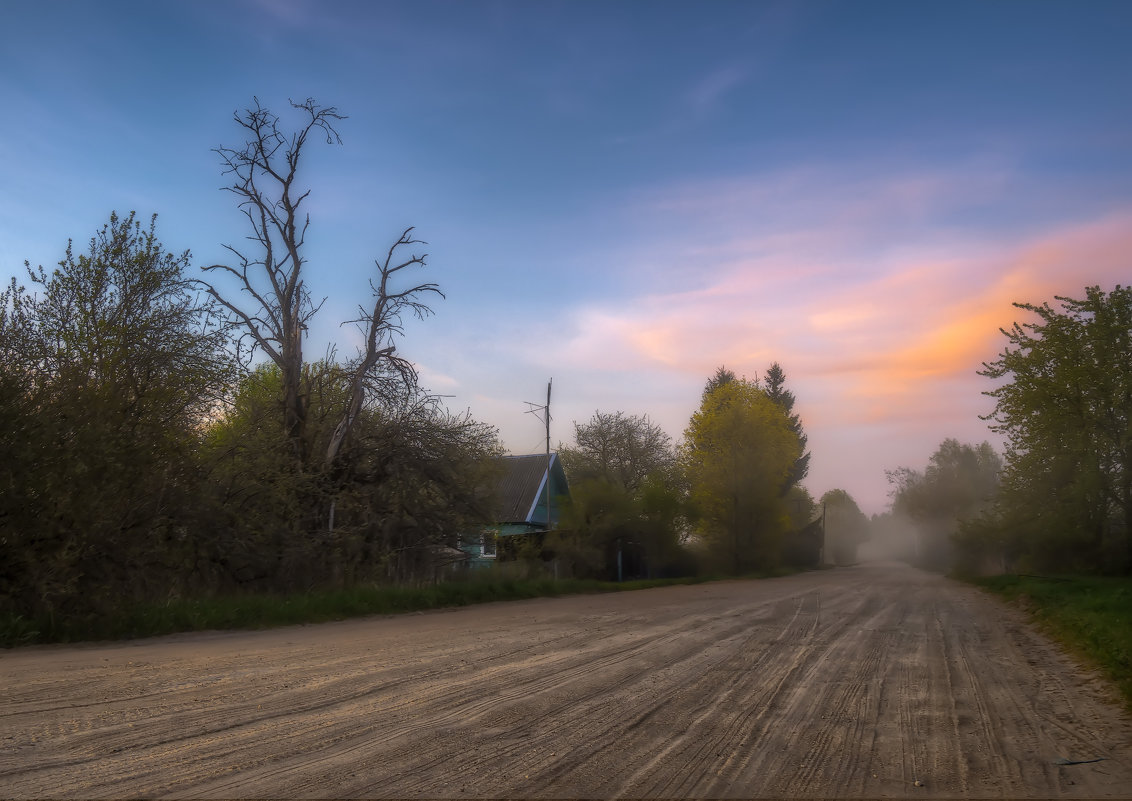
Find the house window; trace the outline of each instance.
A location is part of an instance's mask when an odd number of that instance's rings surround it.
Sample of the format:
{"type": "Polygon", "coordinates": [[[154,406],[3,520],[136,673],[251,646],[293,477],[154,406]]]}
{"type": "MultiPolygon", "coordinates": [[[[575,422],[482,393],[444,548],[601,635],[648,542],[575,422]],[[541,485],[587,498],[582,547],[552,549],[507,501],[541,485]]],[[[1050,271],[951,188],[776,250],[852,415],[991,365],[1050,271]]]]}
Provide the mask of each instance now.
{"type": "Polygon", "coordinates": [[[489,556],[493,557],[496,556],[496,537],[494,533],[484,533],[481,540],[482,548],[482,555],[486,557],[489,556]]]}

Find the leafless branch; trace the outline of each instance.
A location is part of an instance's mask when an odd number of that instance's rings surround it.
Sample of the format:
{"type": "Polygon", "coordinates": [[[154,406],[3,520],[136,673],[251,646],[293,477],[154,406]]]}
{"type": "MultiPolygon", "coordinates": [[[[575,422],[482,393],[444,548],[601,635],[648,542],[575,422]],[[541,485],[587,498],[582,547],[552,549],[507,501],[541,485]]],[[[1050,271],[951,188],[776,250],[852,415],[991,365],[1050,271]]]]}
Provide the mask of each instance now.
{"type": "Polygon", "coordinates": [[[445,297],[435,282],[425,282],[397,291],[391,291],[390,281],[400,271],[409,267],[426,267],[427,254],[413,255],[401,262],[394,263],[394,257],[401,248],[427,243],[412,237],[411,226],[391,245],[383,262],[375,262],[379,272],[378,282],[369,281],[374,297],[373,307],[368,310],[359,306],[359,318],[347,322],[356,324],[365,336],[365,349],[352,364],[348,404],[328,445],[326,460],[329,465],[333,463],[364,405],[367,389],[373,389],[373,375],[394,372],[405,386],[416,386],[417,372],[410,362],[396,355],[395,337],[403,333],[402,316],[408,310],[420,319],[431,313],[431,308],[419,298],[429,292],[445,297]]]}

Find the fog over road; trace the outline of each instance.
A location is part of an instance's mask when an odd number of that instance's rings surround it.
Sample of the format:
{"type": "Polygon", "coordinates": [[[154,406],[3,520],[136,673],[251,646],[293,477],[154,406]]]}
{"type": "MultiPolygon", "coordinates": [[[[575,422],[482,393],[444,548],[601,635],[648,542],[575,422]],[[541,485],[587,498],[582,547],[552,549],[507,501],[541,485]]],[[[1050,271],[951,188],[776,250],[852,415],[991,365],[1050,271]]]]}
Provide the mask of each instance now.
{"type": "Polygon", "coordinates": [[[1082,671],[1002,604],[973,588],[899,564],[868,564],[765,581],[735,581],[597,596],[546,599],[259,632],[189,634],[131,643],[0,651],[0,797],[484,797],[831,797],[1132,797],[1132,721],[1111,702],[1112,690],[1082,671]]]}

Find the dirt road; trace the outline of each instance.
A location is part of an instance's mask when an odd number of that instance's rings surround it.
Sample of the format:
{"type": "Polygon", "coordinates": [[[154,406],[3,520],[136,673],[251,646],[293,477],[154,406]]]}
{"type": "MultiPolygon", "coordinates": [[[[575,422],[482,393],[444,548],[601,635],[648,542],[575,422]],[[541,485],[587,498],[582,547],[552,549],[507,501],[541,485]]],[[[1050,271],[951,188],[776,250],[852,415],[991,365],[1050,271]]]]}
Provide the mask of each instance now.
{"type": "Polygon", "coordinates": [[[765,581],[737,581],[609,595],[540,600],[260,632],[181,635],[135,643],[0,651],[0,797],[499,797],[862,797],[1132,797],[1132,721],[1104,698],[1110,689],[1081,671],[1005,607],[971,588],[900,565],[867,565],[765,581]]]}

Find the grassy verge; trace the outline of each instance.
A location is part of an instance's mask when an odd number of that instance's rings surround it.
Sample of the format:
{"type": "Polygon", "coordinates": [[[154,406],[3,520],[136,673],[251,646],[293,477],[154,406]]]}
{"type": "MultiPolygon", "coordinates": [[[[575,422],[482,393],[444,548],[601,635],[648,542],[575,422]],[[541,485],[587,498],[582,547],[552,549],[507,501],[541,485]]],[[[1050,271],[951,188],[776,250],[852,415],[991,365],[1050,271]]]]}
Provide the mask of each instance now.
{"type": "Polygon", "coordinates": [[[128,639],[189,631],[235,629],[257,629],[296,624],[324,622],[368,615],[401,613],[489,602],[574,594],[635,590],[661,586],[697,583],[708,579],[696,578],[633,581],[620,583],[588,580],[502,579],[488,577],[417,587],[361,586],[349,589],[287,596],[255,595],[201,599],[177,599],[159,603],[131,605],[102,615],[71,619],[0,617],[0,648],[39,643],[128,639]]]}
{"type": "Polygon", "coordinates": [[[1123,695],[1126,707],[1132,712],[1132,580],[1124,578],[999,576],[977,579],[975,583],[1024,607],[1045,631],[1062,643],[1072,652],[1098,668],[1115,682],[1123,695]]]}

